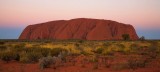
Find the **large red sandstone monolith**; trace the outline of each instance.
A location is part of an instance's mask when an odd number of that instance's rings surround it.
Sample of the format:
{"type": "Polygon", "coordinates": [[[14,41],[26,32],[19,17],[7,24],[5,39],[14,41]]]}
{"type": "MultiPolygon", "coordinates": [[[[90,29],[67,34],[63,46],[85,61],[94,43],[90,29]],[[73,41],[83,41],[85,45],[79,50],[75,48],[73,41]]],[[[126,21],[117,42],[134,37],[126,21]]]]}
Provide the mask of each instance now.
{"type": "Polygon", "coordinates": [[[135,30],[133,26],[131,25],[120,23],[113,21],[109,20],[93,19],[81,18],[77,18],[79,19],[65,20],[61,20],[48,22],[39,24],[31,25],[27,26],[22,33],[19,38],[20,39],[36,40],[37,39],[58,39],[62,40],[67,39],[75,39],[92,40],[121,40],[123,34],[129,34],[131,40],[137,40],[138,38],[138,37],[135,30]]]}

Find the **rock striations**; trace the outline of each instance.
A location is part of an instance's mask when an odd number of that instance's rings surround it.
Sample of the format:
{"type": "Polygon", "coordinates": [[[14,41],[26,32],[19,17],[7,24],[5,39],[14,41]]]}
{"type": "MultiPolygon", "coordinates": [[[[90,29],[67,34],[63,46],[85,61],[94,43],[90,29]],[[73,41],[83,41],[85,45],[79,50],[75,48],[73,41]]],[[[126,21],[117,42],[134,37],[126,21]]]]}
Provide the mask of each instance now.
{"type": "Polygon", "coordinates": [[[37,39],[56,39],[60,40],[69,39],[74,39],[91,40],[121,40],[123,34],[129,34],[131,40],[137,40],[138,38],[138,37],[134,28],[132,25],[129,25],[109,20],[92,19],[82,18],[76,18],[78,19],[66,20],[60,20],[48,22],[39,24],[31,25],[27,26],[22,33],[19,38],[20,39],[36,40],[37,39]]]}

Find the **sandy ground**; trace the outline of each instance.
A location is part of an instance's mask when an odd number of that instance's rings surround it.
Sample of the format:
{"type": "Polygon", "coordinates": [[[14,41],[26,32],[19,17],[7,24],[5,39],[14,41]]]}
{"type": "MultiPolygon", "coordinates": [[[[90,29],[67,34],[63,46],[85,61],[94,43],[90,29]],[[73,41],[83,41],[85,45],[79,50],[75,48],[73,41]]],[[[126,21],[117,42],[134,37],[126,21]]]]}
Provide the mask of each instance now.
{"type": "Polygon", "coordinates": [[[72,63],[67,63],[63,66],[58,67],[55,69],[51,67],[43,69],[43,70],[40,69],[38,63],[30,64],[18,63],[20,62],[14,61],[10,61],[9,63],[3,62],[5,61],[0,61],[0,72],[160,72],[160,65],[157,60],[155,60],[150,63],[144,68],[139,68],[133,71],[134,70],[128,69],[118,70],[114,70],[111,68],[107,68],[102,65],[98,66],[98,69],[94,69],[93,66],[95,64],[91,63],[86,63],[84,64],[86,65],[82,66],[81,62],[79,62],[81,58],[76,58],[78,59],[76,63],[75,64],[74,66],[72,63]]]}

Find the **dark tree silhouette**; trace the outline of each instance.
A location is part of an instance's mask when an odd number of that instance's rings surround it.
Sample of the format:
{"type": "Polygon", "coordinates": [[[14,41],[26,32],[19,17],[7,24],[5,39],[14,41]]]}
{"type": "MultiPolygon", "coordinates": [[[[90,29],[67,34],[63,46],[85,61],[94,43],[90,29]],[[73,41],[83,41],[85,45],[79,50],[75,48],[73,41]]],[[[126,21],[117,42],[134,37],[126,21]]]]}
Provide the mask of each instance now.
{"type": "Polygon", "coordinates": [[[123,40],[130,40],[130,38],[129,34],[123,34],[122,36],[123,40]]]}
{"type": "Polygon", "coordinates": [[[145,39],[145,37],[143,36],[139,38],[139,40],[144,41],[145,39]]]}

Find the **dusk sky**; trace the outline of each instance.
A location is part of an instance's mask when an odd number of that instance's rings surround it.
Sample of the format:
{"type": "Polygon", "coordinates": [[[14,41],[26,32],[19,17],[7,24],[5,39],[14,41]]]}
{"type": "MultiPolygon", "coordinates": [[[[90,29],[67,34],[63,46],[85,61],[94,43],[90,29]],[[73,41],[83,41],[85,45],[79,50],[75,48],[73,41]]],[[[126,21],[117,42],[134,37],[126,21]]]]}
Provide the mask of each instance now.
{"type": "Polygon", "coordinates": [[[134,26],[139,37],[144,36],[148,39],[160,39],[160,0],[0,0],[0,39],[17,39],[23,30],[27,25],[40,23],[49,21],[58,20],[67,20],[77,18],[92,18],[101,19],[112,20],[123,23],[128,24],[130,24],[134,26]]]}

